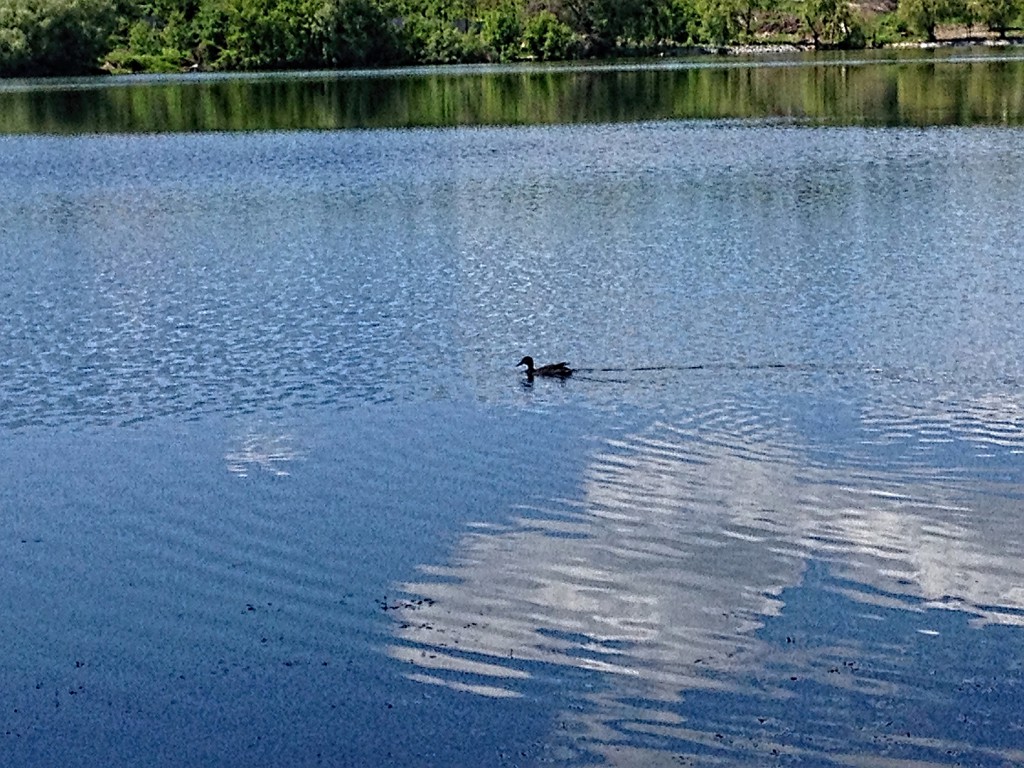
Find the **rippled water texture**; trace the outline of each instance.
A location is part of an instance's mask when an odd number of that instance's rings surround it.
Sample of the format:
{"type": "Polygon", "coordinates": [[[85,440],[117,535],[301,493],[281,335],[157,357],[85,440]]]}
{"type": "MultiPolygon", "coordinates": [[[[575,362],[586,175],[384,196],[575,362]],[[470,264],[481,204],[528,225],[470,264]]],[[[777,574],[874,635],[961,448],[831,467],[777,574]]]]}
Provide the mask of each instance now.
{"type": "Polygon", "coordinates": [[[1024,136],[1014,128],[812,128],[754,120],[305,133],[0,137],[0,516],[0,765],[134,765],[1005,765],[1024,761],[1024,430],[1021,244],[1024,240],[1024,136]],[[524,353],[578,367],[569,381],[525,380],[513,365],[524,353]]]}

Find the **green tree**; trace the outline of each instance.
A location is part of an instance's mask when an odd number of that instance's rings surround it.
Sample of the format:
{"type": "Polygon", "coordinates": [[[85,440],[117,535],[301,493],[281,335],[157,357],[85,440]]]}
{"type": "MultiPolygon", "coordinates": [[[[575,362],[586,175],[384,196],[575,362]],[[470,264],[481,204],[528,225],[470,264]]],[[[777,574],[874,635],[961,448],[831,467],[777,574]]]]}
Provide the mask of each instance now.
{"type": "Polygon", "coordinates": [[[852,12],[847,0],[804,0],[804,23],[811,35],[816,48],[826,45],[836,47],[852,47],[863,46],[865,37],[862,25],[852,12]]]}
{"type": "Polygon", "coordinates": [[[1006,32],[1021,13],[1022,7],[1020,0],[970,0],[967,4],[968,12],[973,19],[986,25],[989,30],[997,32],[1000,37],[1005,37],[1006,32]]]}
{"type": "Polygon", "coordinates": [[[738,22],[743,33],[748,39],[752,36],[756,19],[759,12],[769,4],[769,0],[737,0],[736,5],[736,13],[738,18],[738,22]]]}
{"type": "Polygon", "coordinates": [[[540,60],[562,60],[575,58],[577,54],[578,38],[571,28],[565,23],[561,21],[550,11],[544,10],[526,20],[523,36],[523,44],[527,51],[540,60]]]}
{"type": "Polygon", "coordinates": [[[518,58],[522,50],[523,25],[521,10],[515,3],[509,0],[484,13],[481,28],[481,36],[483,44],[498,60],[507,61],[518,58]]]}
{"type": "Polygon", "coordinates": [[[696,8],[699,19],[699,37],[704,42],[716,46],[723,46],[736,39],[739,31],[738,16],[732,0],[696,0],[696,8]]]}
{"type": "Polygon", "coordinates": [[[900,0],[898,9],[900,15],[911,28],[924,35],[927,40],[931,42],[935,40],[935,29],[940,22],[950,16],[950,5],[949,0],[900,0]]]}
{"type": "Polygon", "coordinates": [[[465,19],[450,20],[439,16],[405,16],[402,21],[401,37],[405,51],[410,59],[417,62],[429,64],[443,64],[473,61],[481,61],[485,59],[484,45],[479,35],[471,33],[465,19]]]}
{"type": "Polygon", "coordinates": [[[603,18],[605,26],[605,34],[612,43],[628,42],[637,43],[653,42],[660,37],[659,20],[664,3],[660,0],[606,0],[603,4],[603,18]]]}
{"type": "Polygon", "coordinates": [[[327,0],[315,11],[315,20],[312,32],[321,45],[319,60],[323,66],[340,67],[374,65],[394,63],[401,58],[399,43],[395,27],[389,16],[375,0],[327,0]]]}
{"type": "Polygon", "coordinates": [[[108,50],[110,37],[115,27],[115,10],[112,0],[0,0],[0,74],[15,75],[52,75],[73,74],[91,71],[97,69],[101,56],[108,50]]]}
{"type": "Polygon", "coordinates": [[[566,17],[575,31],[590,40],[591,46],[599,50],[610,49],[623,44],[633,44],[650,45],[666,38],[666,33],[671,27],[671,18],[674,0],[561,0],[560,5],[564,8],[566,17]]]}
{"type": "Polygon", "coordinates": [[[217,13],[207,18],[220,27],[208,30],[221,50],[214,63],[219,68],[254,70],[323,66],[322,59],[324,44],[316,26],[317,0],[211,0],[211,7],[217,13]]]}
{"type": "Polygon", "coordinates": [[[661,31],[663,40],[678,43],[687,43],[698,34],[699,26],[699,17],[693,3],[688,0],[670,0],[664,5],[661,17],[661,31]]]}
{"type": "Polygon", "coordinates": [[[146,3],[138,4],[125,0],[118,0],[118,27],[111,39],[112,50],[106,54],[106,61],[119,69],[134,71],[176,71],[191,63],[197,63],[199,41],[195,19],[200,10],[200,0],[152,0],[146,3]]]}

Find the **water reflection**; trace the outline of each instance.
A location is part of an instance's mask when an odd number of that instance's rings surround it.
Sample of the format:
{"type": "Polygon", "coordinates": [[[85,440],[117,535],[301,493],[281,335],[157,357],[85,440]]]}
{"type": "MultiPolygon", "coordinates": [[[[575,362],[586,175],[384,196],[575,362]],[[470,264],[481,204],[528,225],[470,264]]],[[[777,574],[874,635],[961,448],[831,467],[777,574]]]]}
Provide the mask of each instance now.
{"type": "Polygon", "coordinates": [[[268,429],[253,428],[235,437],[230,448],[225,452],[224,457],[229,472],[240,477],[245,477],[254,471],[261,471],[277,477],[290,475],[289,464],[302,458],[303,454],[295,445],[295,437],[291,434],[268,429]]]}
{"type": "MultiPolygon", "coordinates": [[[[414,665],[413,679],[488,696],[521,695],[523,680],[554,666],[596,674],[602,682],[564,714],[579,740],[614,764],[632,764],[619,737],[644,756],[642,733],[668,732],[671,740],[720,748],[730,728],[735,749],[769,755],[785,743],[785,753],[819,761],[833,746],[847,752],[853,744],[877,754],[897,747],[894,740],[869,742],[852,716],[921,701],[938,710],[960,707],[957,692],[942,686],[962,683],[969,660],[959,648],[985,626],[1024,627],[1024,539],[1018,526],[1019,474],[979,483],[934,457],[889,464],[886,450],[874,455],[879,433],[898,443],[897,454],[912,457],[935,437],[929,424],[942,421],[940,402],[926,420],[865,409],[863,442],[824,454],[774,417],[727,405],[683,423],[662,423],[605,445],[586,468],[582,495],[541,509],[525,509],[505,528],[484,527],[464,534],[449,566],[424,566],[424,579],[402,585],[415,598],[399,610],[391,656],[414,665]],[[771,724],[757,731],[770,716],[798,729],[801,717],[824,705],[823,721],[843,733],[801,747],[771,724]],[[710,713],[699,716],[678,702],[699,694],[753,712],[743,725],[710,713]],[[928,637],[955,649],[937,678],[928,679],[928,637]]],[[[964,452],[979,435],[997,435],[1011,458],[1024,438],[1020,420],[988,422],[969,412],[950,419],[950,439],[964,452]]],[[[904,736],[889,728],[900,749],[928,762],[937,747],[961,750],[936,724],[918,724],[904,736]]],[[[1013,735],[1004,730],[970,743],[1005,760],[1016,754],[1001,749],[1013,735]]],[[[802,723],[816,733],[823,724],[802,723]]]]}
{"type": "Polygon", "coordinates": [[[536,66],[427,68],[386,72],[310,73],[297,75],[132,77],[36,83],[21,81],[0,84],[0,133],[167,132],[333,129],[426,126],[586,123],[671,119],[780,119],[855,125],[1020,125],[1024,116],[1024,60],[1018,52],[978,50],[965,54],[947,50],[801,55],[775,60],[760,58],[749,60],[709,58],[616,66],[536,66]]]}

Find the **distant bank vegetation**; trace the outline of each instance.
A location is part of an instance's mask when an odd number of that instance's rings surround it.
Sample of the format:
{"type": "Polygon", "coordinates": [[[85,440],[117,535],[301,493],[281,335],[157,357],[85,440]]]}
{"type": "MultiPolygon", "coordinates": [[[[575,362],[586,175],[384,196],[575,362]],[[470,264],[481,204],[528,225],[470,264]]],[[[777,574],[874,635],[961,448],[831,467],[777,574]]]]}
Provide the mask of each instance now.
{"type": "Polygon", "coordinates": [[[965,36],[1004,36],[1023,22],[1024,0],[905,0],[850,3],[843,0],[148,0],[0,0],[0,75],[56,75],[105,70],[127,72],[139,71],[312,69],[468,62],[494,62],[669,54],[691,47],[717,48],[731,45],[802,44],[818,47],[858,48],[914,39],[934,40],[939,29],[953,25],[965,36]]]}

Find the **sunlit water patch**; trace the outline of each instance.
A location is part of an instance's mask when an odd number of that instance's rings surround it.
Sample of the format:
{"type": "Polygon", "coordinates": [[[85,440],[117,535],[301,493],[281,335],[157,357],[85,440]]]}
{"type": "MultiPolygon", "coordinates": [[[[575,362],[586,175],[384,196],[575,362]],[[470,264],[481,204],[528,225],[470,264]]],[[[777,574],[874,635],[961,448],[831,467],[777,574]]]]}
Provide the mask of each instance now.
{"type": "Polygon", "coordinates": [[[623,401],[660,403],[671,393],[781,378],[804,390],[844,379],[852,387],[913,383],[978,396],[1024,384],[1024,359],[1017,329],[1021,309],[1018,243],[1023,242],[1024,144],[1013,130],[832,130],[737,124],[670,123],[544,128],[198,136],[8,137],[0,140],[0,263],[7,278],[0,287],[0,422],[9,427],[74,423],[129,423],[138,419],[430,399],[518,401],[508,373],[521,354],[570,359],[595,385],[574,394],[614,408],[623,401]]]}

